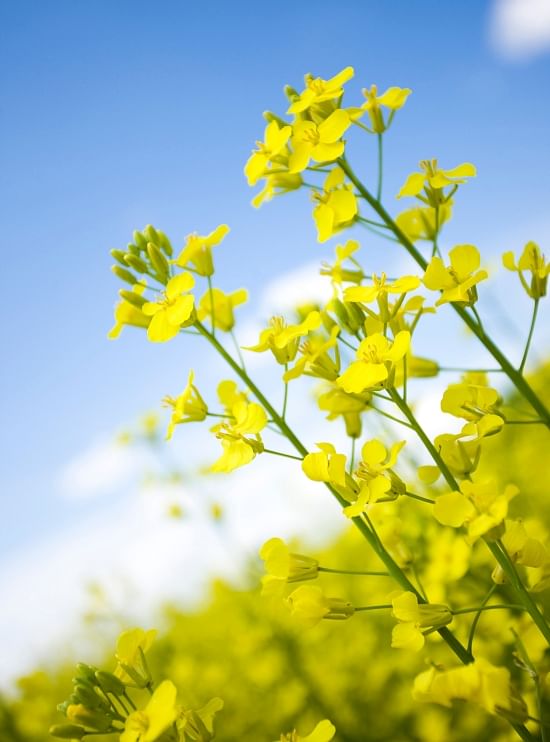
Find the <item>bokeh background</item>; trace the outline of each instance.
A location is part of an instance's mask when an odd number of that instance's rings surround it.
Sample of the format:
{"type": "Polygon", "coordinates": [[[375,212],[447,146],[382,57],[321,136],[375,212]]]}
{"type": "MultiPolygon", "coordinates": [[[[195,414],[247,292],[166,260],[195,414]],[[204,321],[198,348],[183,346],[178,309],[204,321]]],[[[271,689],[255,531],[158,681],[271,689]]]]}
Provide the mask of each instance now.
{"type": "MultiPolygon", "coordinates": [[[[109,642],[118,623],[157,621],[165,600],[191,607],[203,598],[214,575],[240,585],[254,577],[253,553],[270,535],[296,536],[318,549],[341,532],[336,509],[301,482],[293,485],[292,468],[269,462],[224,481],[195,476],[217,451],[208,439],[183,430],[169,447],[148,439],[146,412],[160,412],[161,397],[181,391],[191,365],[208,391],[220,377],[207,352],[196,342],[152,346],[140,332],[125,331],[116,343],[107,340],[118,283],[110,273],[109,248],[126,246],[133,229],[152,223],[166,231],[177,247],[191,230],[204,234],[225,221],[233,230],[216,257],[222,288],[249,287],[252,300],[241,312],[240,341],[251,341],[267,317],[328,289],[315,275],[319,263],[330,256],[334,242],[317,245],[306,194],[292,194],[255,211],[241,168],[263,130],[262,110],[284,111],[283,83],[300,87],[304,72],[328,77],[351,63],[356,69],[349,99],[371,84],[408,86],[414,91],[387,140],[385,194],[390,207],[400,184],[421,158],[437,156],[444,166],[473,161],[480,175],[461,191],[456,217],[444,233],[444,244],[475,242],[497,274],[500,253],[534,239],[544,248],[550,235],[548,122],[550,118],[550,3],[544,0],[442,3],[437,0],[276,3],[106,2],[4,0],[0,8],[2,104],[2,205],[4,236],[2,289],[7,316],[3,332],[0,529],[0,631],[3,637],[0,683],[9,693],[15,678],[38,665],[64,659],[91,641],[81,617],[105,615],[105,628],[93,621],[94,640],[109,642]],[[173,503],[180,503],[185,517],[176,521],[166,516],[173,503]],[[133,445],[121,447],[116,436],[130,429],[133,445]],[[220,505],[224,517],[214,520],[211,507],[220,505]]],[[[509,353],[520,348],[530,306],[517,290],[510,302],[511,277],[501,276],[489,295],[492,326],[509,353]]],[[[402,265],[398,251],[362,234],[364,264],[372,272],[402,265]]],[[[432,433],[445,426],[437,409],[440,386],[424,387],[419,413],[432,433]]],[[[294,399],[293,414],[309,443],[318,434],[306,416],[307,400],[294,399]]],[[[425,343],[464,357],[434,326],[425,343]]],[[[533,368],[542,359],[549,329],[540,324],[531,360],[533,368]]],[[[374,172],[375,146],[364,143],[363,173],[374,172]]],[[[253,366],[275,390],[275,377],[260,359],[253,366]]],[[[483,363],[484,357],[465,338],[469,364],[483,363]]]]}

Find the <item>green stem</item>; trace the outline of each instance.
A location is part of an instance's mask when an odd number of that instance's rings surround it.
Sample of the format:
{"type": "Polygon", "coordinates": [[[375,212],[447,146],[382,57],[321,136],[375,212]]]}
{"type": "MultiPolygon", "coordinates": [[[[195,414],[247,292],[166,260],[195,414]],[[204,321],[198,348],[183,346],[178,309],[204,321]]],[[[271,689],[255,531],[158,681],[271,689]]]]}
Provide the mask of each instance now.
{"type": "Polygon", "coordinates": [[[380,201],[382,196],[383,176],[383,136],[381,133],[377,133],[378,157],[378,170],[377,193],[377,200],[380,201]]]}
{"type": "MultiPolygon", "coordinates": [[[[456,303],[452,303],[453,308],[473,333],[497,362],[520,393],[531,405],[550,429],[550,412],[524,378],[522,374],[518,372],[507,358],[490,338],[478,325],[474,317],[463,307],[456,303]]],[[[395,222],[379,201],[374,198],[357,177],[345,158],[339,158],[338,163],[362,196],[393,232],[399,241],[422,269],[426,270],[428,263],[424,257],[395,222]]]]}
{"type": "Polygon", "coordinates": [[[246,370],[244,360],[242,355],[240,346],[239,345],[233,329],[231,329],[230,334],[236,350],[241,366],[244,370],[246,370]]]}
{"type": "Polygon", "coordinates": [[[319,572],[331,573],[340,574],[350,575],[371,576],[383,576],[388,577],[390,576],[388,572],[374,571],[362,571],[348,570],[328,568],[319,566],[318,569],[319,572]]]}
{"type": "MultiPolygon", "coordinates": [[[[288,382],[284,380],[284,392],[283,403],[282,414],[281,416],[284,421],[286,417],[287,404],[288,400],[288,382]]],[[[288,363],[286,363],[285,366],[285,374],[288,370],[288,363]]]]}
{"type": "Polygon", "coordinates": [[[215,312],[214,305],[213,290],[211,277],[209,274],[207,277],[210,305],[211,320],[212,332],[213,337],[215,337],[215,312]]]}
{"type": "Polygon", "coordinates": [[[386,609],[392,609],[393,606],[390,604],[380,604],[382,605],[363,606],[359,607],[355,607],[355,612],[364,611],[370,611],[386,609]]]}
{"type": "Polygon", "coordinates": [[[395,417],[388,413],[373,405],[372,408],[379,414],[393,421],[409,428],[413,427],[408,423],[395,417]]]}
{"type": "Polygon", "coordinates": [[[481,604],[476,615],[473,620],[470,629],[467,646],[469,651],[473,654],[473,643],[476,629],[482,614],[482,610],[497,589],[497,585],[493,584],[486,595],[481,604]]]}
{"type": "Polygon", "coordinates": [[[459,615],[471,613],[475,613],[484,611],[502,609],[514,610],[518,610],[525,611],[525,607],[521,605],[509,604],[493,604],[488,606],[487,605],[483,606],[453,610],[450,612],[454,615],[459,615]]]}
{"type": "Polygon", "coordinates": [[[536,322],[539,302],[539,298],[535,298],[534,301],[533,311],[528,335],[525,348],[521,362],[518,370],[520,374],[522,374],[526,363],[536,322]]]}
{"type": "Polygon", "coordinates": [[[303,458],[282,452],[275,451],[270,449],[264,448],[262,453],[266,453],[299,461],[303,461],[303,458]]]}
{"type": "Polygon", "coordinates": [[[417,494],[407,491],[403,493],[403,494],[408,497],[412,498],[425,503],[431,504],[435,504],[435,500],[418,495],[417,494]]]}
{"type": "Polygon", "coordinates": [[[352,436],[351,448],[350,459],[349,470],[350,474],[352,473],[355,465],[355,461],[356,441],[356,437],[352,436]]]}
{"type": "MultiPolygon", "coordinates": [[[[308,454],[308,451],[285,421],[280,416],[261,391],[247,374],[235,361],[226,350],[198,319],[194,324],[199,331],[212,345],[236,374],[243,381],[269,414],[275,423],[303,458],[308,454]]],[[[403,590],[413,592],[421,604],[426,603],[424,598],[385,548],[365,521],[361,517],[357,516],[351,519],[355,525],[380,559],[390,574],[403,590]]],[[[447,628],[443,627],[438,632],[458,658],[465,664],[473,661],[473,657],[447,628]]],[[[342,507],[346,507],[349,504],[330,483],[325,483],[326,486],[342,507]]]]}

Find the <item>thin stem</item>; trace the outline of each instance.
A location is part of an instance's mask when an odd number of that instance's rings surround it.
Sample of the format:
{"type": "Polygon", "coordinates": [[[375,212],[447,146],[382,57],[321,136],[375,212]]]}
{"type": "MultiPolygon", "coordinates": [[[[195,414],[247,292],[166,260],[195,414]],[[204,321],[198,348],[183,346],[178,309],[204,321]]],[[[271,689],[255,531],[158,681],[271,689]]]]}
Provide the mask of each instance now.
{"type": "MultiPolygon", "coordinates": [[[[439,232],[440,228],[440,221],[439,217],[440,213],[439,210],[440,208],[438,203],[435,207],[435,227],[434,231],[433,242],[432,257],[436,256],[439,252],[438,241],[439,232]]],[[[380,199],[377,200],[380,201],[380,199]]]]}
{"type": "Polygon", "coordinates": [[[417,494],[407,491],[402,494],[404,495],[422,502],[434,505],[436,501],[430,498],[424,497],[417,494]]]}
{"type": "Polygon", "coordinates": [[[380,201],[382,196],[383,176],[383,137],[382,133],[377,133],[378,157],[378,170],[377,193],[377,200],[380,201]]]}
{"type": "Polygon", "coordinates": [[[348,347],[355,352],[357,352],[357,347],[354,346],[346,340],[340,335],[337,339],[348,347]]]}
{"type": "Polygon", "coordinates": [[[476,615],[473,620],[470,629],[468,639],[468,649],[473,655],[473,643],[477,626],[482,614],[482,610],[497,589],[497,585],[493,584],[486,595],[481,604],[476,615]]]}
{"type": "MultiPolygon", "coordinates": [[[[282,414],[281,416],[284,421],[286,418],[286,414],[288,398],[288,382],[284,380],[284,392],[283,403],[282,414]]],[[[288,363],[285,363],[285,374],[288,370],[288,363]]]]}
{"type": "MultiPolygon", "coordinates": [[[[308,451],[293,431],[281,417],[249,376],[235,361],[225,349],[198,319],[194,324],[237,375],[243,381],[269,414],[281,431],[302,457],[307,455],[308,451]]],[[[383,545],[373,530],[360,516],[352,517],[353,522],[387,569],[389,573],[403,590],[413,592],[421,605],[427,602],[383,545]]],[[[446,626],[437,631],[450,648],[461,661],[466,664],[473,661],[473,657],[446,626]]],[[[345,507],[349,504],[329,482],[324,484],[341,506],[345,507]]]]}
{"type": "Polygon", "coordinates": [[[499,368],[467,369],[469,368],[453,367],[447,367],[439,366],[438,370],[444,372],[451,372],[474,373],[503,373],[503,369],[499,368]]]}
{"type": "Polygon", "coordinates": [[[265,448],[264,448],[262,453],[266,453],[283,457],[299,461],[303,461],[303,457],[295,456],[294,455],[265,448]]]}
{"type": "Polygon", "coordinates": [[[522,374],[526,363],[536,322],[538,310],[539,302],[539,298],[534,299],[533,311],[528,335],[522,359],[518,370],[520,374],[522,374]]]}
{"type": "Polygon", "coordinates": [[[401,420],[384,411],[378,407],[373,406],[371,407],[381,415],[393,421],[411,429],[413,428],[410,424],[403,420],[401,420]]]}
{"type": "Polygon", "coordinates": [[[381,576],[388,577],[390,576],[388,572],[374,571],[362,571],[348,570],[328,568],[319,566],[318,569],[319,572],[351,575],[370,576],[381,576]]]}
{"type": "Polygon", "coordinates": [[[382,605],[363,606],[359,607],[355,607],[355,612],[364,611],[370,611],[386,609],[391,609],[394,607],[390,604],[380,604],[382,605]]]}
{"type": "Polygon", "coordinates": [[[231,329],[230,334],[237,353],[241,366],[245,371],[245,366],[244,359],[241,352],[241,349],[238,342],[233,329],[231,329]]]}
{"type": "Polygon", "coordinates": [[[207,277],[209,296],[210,304],[211,324],[211,328],[212,334],[215,338],[216,331],[215,324],[215,313],[213,293],[212,280],[210,274],[207,277]]]}
{"type": "Polygon", "coordinates": [[[500,609],[515,610],[525,611],[526,609],[523,605],[510,604],[493,604],[489,605],[453,610],[450,612],[454,615],[459,615],[477,612],[500,609]]]}
{"type": "Polygon", "coordinates": [[[482,333],[484,333],[483,326],[480,316],[475,306],[473,305],[472,304],[471,309],[473,314],[478,324],[479,328],[482,333]]]}
{"type": "Polygon", "coordinates": [[[355,465],[356,440],[356,436],[352,436],[351,443],[351,448],[350,459],[349,470],[350,474],[352,473],[355,465]]]}
{"type": "MultiPolygon", "coordinates": [[[[472,315],[463,307],[456,303],[451,303],[453,308],[478,339],[497,362],[519,392],[531,405],[550,429],[550,412],[521,374],[516,370],[512,364],[487,334],[480,328],[472,315]]],[[[410,240],[395,222],[380,202],[374,198],[357,177],[345,158],[339,158],[338,163],[362,196],[389,227],[399,241],[422,269],[426,270],[428,264],[426,260],[410,240]]]]}

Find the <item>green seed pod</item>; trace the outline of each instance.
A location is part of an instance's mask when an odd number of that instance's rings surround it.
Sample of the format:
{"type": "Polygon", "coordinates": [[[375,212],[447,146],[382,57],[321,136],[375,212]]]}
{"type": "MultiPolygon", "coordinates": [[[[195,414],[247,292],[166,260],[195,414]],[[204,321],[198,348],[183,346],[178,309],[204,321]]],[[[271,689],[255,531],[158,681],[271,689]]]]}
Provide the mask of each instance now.
{"type": "Polygon", "coordinates": [[[95,672],[97,681],[102,690],[107,693],[113,693],[117,695],[122,695],[125,691],[125,684],[117,677],[112,673],[101,671],[95,672]]]}
{"type": "Polygon", "coordinates": [[[62,724],[51,726],[48,733],[52,736],[63,739],[83,739],[88,733],[84,728],[73,724],[62,724]]]}
{"type": "Polygon", "coordinates": [[[124,289],[119,289],[119,296],[123,299],[140,310],[147,301],[144,297],[132,291],[128,291],[124,289]]]}
{"type": "Polygon", "coordinates": [[[117,265],[113,265],[111,268],[112,272],[120,279],[125,282],[133,286],[137,282],[137,278],[129,271],[117,265]]]}
{"type": "Polygon", "coordinates": [[[164,279],[168,278],[169,272],[169,265],[165,257],[155,243],[149,242],[147,245],[147,253],[150,259],[152,265],[158,275],[164,279]]]}
{"type": "Polygon", "coordinates": [[[125,256],[125,260],[127,265],[135,270],[139,273],[146,273],[148,268],[146,263],[140,258],[128,252],[125,256]]]}

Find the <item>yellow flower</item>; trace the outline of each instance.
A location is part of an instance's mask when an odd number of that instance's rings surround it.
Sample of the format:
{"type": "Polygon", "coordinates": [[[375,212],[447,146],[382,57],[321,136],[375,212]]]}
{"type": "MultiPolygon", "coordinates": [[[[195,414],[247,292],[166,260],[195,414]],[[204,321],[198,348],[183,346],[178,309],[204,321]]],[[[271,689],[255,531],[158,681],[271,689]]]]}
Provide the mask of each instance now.
{"type": "Polygon", "coordinates": [[[320,78],[315,78],[309,73],[305,75],[305,89],[290,106],[287,112],[291,114],[296,114],[301,113],[312,106],[328,101],[332,101],[339,98],[343,93],[343,84],[352,78],[355,70],[351,67],[346,67],[336,75],[328,80],[320,78]]]}
{"type": "Polygon", "coordinates": [[[527,709],[522,699],[513,693],[510,682],[510,673],[506,668],[493,666],[486,659],[478,657],[473,663],[445,671],[441,671],[433,667],[417,676],[414,683],[413,698],[419,701],[437,703],[451,708],[453,699],[459,699],[474,702],[492,714],[500,713],[513,718],[514,722],[521,723],[526,719],[527,709]]]}
{"type": "Polygon", "coordinates": [[[298,351],[300,337],[306,336],[309,332],[318,328],[321,323],[321,314],[317,311],[311,311],[302,323],[295,325],[287,325],[282,317],[272,317],[270,327],[262,331],[257,345],[245,348],[255,352],[264,352],[270,349],[279,364],[284,365],[294,360],[298,351]]]}
{"type": "Polygon", "coordinates": [[[533,568],[540,568],[546,566],[550,560],[550,556],[547,550],[540,540],[533,538],[529,536],[522,521],[517,520],[513,521],[506,520],[506,532],[502,539],[508,553],[514,562],[521,565],[533,568]]]}
{"type": "Polygon", "coordinates": [[[504,267],[511,271],[517,272],[524,289],[531,298],[536,299],[546,296],[548,276],[550,273],[550,263],[546,263],[545,257],[537,244],[531,241],[526,244],[517,265],[512,251],[504,253],[502,257],[504,267]],[[529,285],[523,274],[524,270],[531,273],[531,280],[529,285]]]}
{"type": "Polygon", "coordinates": [[[392,470],[396,463],[398,455],[406,442],[401,440],[393,445],[389,454],[386,448],[380,441],[373,439],[364,444],[362,450],[362,459],[355,474],[360,486],[357,498],[352,504],[344,508],[344,514],[349,517],[358,516],[366,510],[368,505],[389,497],[394,499],[406,489],[402,481],[392,470]]]}
{"type": "Polygon", "coordinates": [[[179,333],[181,326],[189,320],[193,312],[194,306],[194,296],[187,293],[193,288],[195,282],[193,276],[188,273],[182,273],[172,278],[167,284],[161,298],[154,302],[146,302],[142,309],[143,313],[151,318],[147,333],[148,339],[152,342],[166,342],[173,338],[179,333]]]}
{"type": "Polygon", "coordinates": [[[231,416],[233,407],[237,401],[248,402],[248,397],[245,391],[239,391],[236,381],[230,380],[223,380],[218,384],[217,391],[218,397],[227,414],[231,416]]]}
{"type": "Polygon", "coordinates": [[[248,298],[248,292],[244,289],[238,289],[230,294],[226,294],[221,290],[217,288],[213,288],[211,293],[208,289],[200,300],[197,310],[198,319],[202,321],[209,316],[213,316],[215,327],[224,332],[230,332],[234,326],[235,322],[233,308],[246,302],[248,298]]]}
{"type": "Polygon", "coordinates": [[[425,187],[427,190],[427,194],[438,197],[436,202],[439,202],[439,195],[442,189],[448,186],[457,186],[466,182],[467,177],[473,177],[477,174],[475,166],[469,163],[464,163],[456,167],[449,170],[444,170],[438,167],[437,160],[424,160],[420,162],[420,166],[424,172],[410,174],[396,197],[400,198],[406,196],[417,196],[425,187]]]}
{"type": "Polygon", "coordinates": [[[267,416],[263,408],[259,404],[247,402],[238,398],[231,410],[233,420],[221,423],[211,429],[221,441],[223,449],[223,454],[211,467],[212,472],[229,472],[251,462],[257,454],[263,452],[263,444],[259,433],[267,425],[267,416]]]}
{"type": "Polygon", "coordinates": [[[269,171],[264,174],[265,182],[264,188],[252,199],[252,204],[256,209],[266,201],[270,201],[274,196],[283,195],[291,191],[299,189],[303,182],[302,178],[300,174],[293,174],[285,172],[270,174],[269,171]]]}
{"type": "Polygon", "coordinates": [[[265,128],[264,142],[256,141],[257,148],[252,154],[245,165],[244,172],[248,180],[248,185],[255,185],[259,179],[267,175],[266,171],[271,162],[285,150],[292,131],[291,126],[284,126],[280,127],[276,121],[271,121],[265,128]]]}
{"type": "Polygon", "coordinates": [[[423,282],[426,288],[443,292],[436,302],[436,306],[449,302],[455,302],[465,305],[473,305],[477,299],[477,291],[475,287],[479,282],[488,278],[486,270],[478,270],[480,263],[480,253],[474,245],[458,245],[449,251],[450,265],[446,267],[441,258],[437,257],[432,258],[426,270],[423,282]]]}
{"type": "Polygon", "coordinates": [[[223,708],[224,704],[223,700],[217,697],[212,699],[201,708],[197,710],[188,710],[180,709],[176,724],[181,740],[192,740],[195,742],[210,742],[214,737],[214,718],[217,712],[223,708]]]}
{"type": "Polygon", "coordinates": [[[393,343],[388,340],[380,332],[369,336],[361,342],[356,353],[357,360],[351,364],[341,376],[337,379],[337,383],[348,393],[359,393],[367,389],[378,388],[386,383],[395,364],[403,358],[407,352],[410,342],[410,332],[401,330],[395,337],[393,343]]]}
{"type": "Polygon", "coordinates": [[[187,384],[183,392],[175,399],[168,396],[164,398],[165,404],[173,408],[172,416],[168,428],[166,438],[167,440],[171,439],[175,426],[179,424],[190,422],[199,422],[205,419],[208,411],[208,407],[193,383],[194,377],[194,372],[190,370],[187,384]]]}
{"type": "Polygon", "coordinates": [[[480,537],[488,533],[502,524],[508,512],[508,504],[511,499],[518,494],[518,488],[508,484],[502,493],[494,480],[476,483],[466,480],[460,483],[460,492],[456,491],[440,495],[437,499],[433,507],[434,516],[441,524],[457,528],[467,523],[468,528],[468,540],[471,544],[480,537]]]}
{"type": "Polygon", "coordinates": [[[448,201],[439,206],[436,221],[436,211],[432,206],[422,207],[416,207],[403,211],[397,216],[395,221],[399,227],[411,241],[424,240],[432,241],[436,236],[442,225],[449,221],[452,215],[452,201],[448,201]]]}
{"type": "Polygon", "coordinates": [[[319,587],[308,585],[302,585],[292,592],[286,600],[293,616],[297,618],[302,624],[308,627],[313,627],[323,619],[345,620],[353,615],[355,610],[351,603],[338,598],[328,598],[319,587]]]}
{"type": "Polygon", "coordinates": [[[214,268],[212,256],[212,248],[220,244],[230,230],[227,225],[222,224],[207,236],[201,236],[195,233],[191,234],[187,236],[185,245],[174,263],[180,267],[186,267],[190,264],[199,275],[207,277],[214,273],[214,268]]]}
{"type": "Polygon", "coordinates": [[[305,340],[299,348],[301,356],[293,367],[282,376],[285,382],[297,378],[303,374],[332,381],[337,378],[340,370],[340,358],[337,343],[337,338],[340,331],[339,327],[335,325],[332,329],[329,338],[314,336],[305,340]],[[333,348],[335,349],[334,358],[327,352],[333,348]]]}
{"type": "Polygon", "coordinates": [[[332,170],[325,179],[322,193],[314,190],[312,197],[317,203],[313,211],[313,217],[316,224],[319,242],[323,243],[338,231],[350,225],[354,218],[358,214],[357,200],[351,186],[344,183],[345,173],[338,167],[332,170]]]}
{"type": "Polygon", "coordinates": [[[260,556],[264,561],[267,574],[262,577],[262,595],[279,595],[286,583],[308,580],[317,578],[319,564],[316,559],[303,555],[291,552],[286,544],[279,538],[272,538],[265,542],[260,550],[260,556]]]}
{"type": "Polygon", "coordinates": [[[359,286],[346,288],[344,292],[344,300],[350,302],[357,302],[367,304],[381,298],[385,299],[388,294],[405,294],[416,289],[420,284],[420,279],[416,276],[405,276],[388,283],[386,274],[382,273],[379,279],[375,273],[372,277],[373,284],[369,286],[359,286]]]}
{"type": "Polygon", "coordinates": [[[115,655],[118,664],[114,674],[126,684],[136,683],[144,686],[148,684],[150,680],[150,676],[145,659],[145,654],[150,648],[155,638],[157,631],[153,629],[146,631],[139,628],[135,628],[124,632],[118,638],[115,655]]]}
{"type": "Polygon", "coordinates": [[[361,433],[361,414],[369,408],[372,400],[372,395],[367,392],[359,394],[347,394],[344,390],[337,386],[333,386],[329,391],[319,396],[317,401],[320,410],[329,412],[327,419],[332,421],[341,415],[344,419],[346,430],[346,434],[351,437],[358,438],[361,433]]]}
{"type": "Polygon", "coordinates": [[[343,154],[345,146],[343,141],[339,141],[344,133],[351,124],[349,114],[339,108],[318,125],[312,121],[302,119],[293,124],[291,142],[292,152],[289,158],[289,173],[298,173],[307,168],[311,159],[318,163],[334,161],[343,154]]]}
{"type": "Polygon", "coordinates": [[[321,452],[307,454],[302,462],[302,468],[307,477],[313,481],[326,482],[341,487],[346,487],[346,455],[337,453],[335,447],[329,443],[316,443],[321,452]]]}
{"type": "Polygon", "coordinates": [[[142,299],[140,302],[140,298],[146,287],[144,284],[135,284],[132,292],[123,291],[121,301],[116,305],[114,314],[115,324],[108,333],[108,339],[117,339],[125,325],[146,328],[149,326],[150,318],[143,313],[141,308],[135,304],[139,303],[142,307],[146,302],[142,299]],[[129,302],[124,296],[135,295],[134,303],[129,302]]]}
{"type": "Polygon", "coordinates": [[[441,410],[460,418],[470,421],[476,425],[464,426],[461,436],[472,435],[479,438],[498,432],[504,426],[504,419],[495,412],[501,400],[500,396],[496,390],[488,386],[485,377],[472,380],[484,382],[480,384],[474,383],[468,383],[469,379],[467,375],[462,383],[449,385],[443,395],[441,402],[441,410]]]}
{"type": "Polygon", "coordinates": [[[325,719],[317,724],[313,731],[305,737],[301,736],[294,730],[291,732],[286,734],[282,734],[278,742],[329,742],[333,739],[336,729],[330,721],[325,719]]]}
{"type": "Polygon", "coordinates": [[[370,89],[365,88],[362,92],[367,101],[360,107],[367,111],[370,119],[373,132],[381,134],[390,126],[394,113],[404,105],[408,97],[412,91],[406,88],[392,87],[388,88],[382,95],[378,95],[377,85],[372,85],[370,89]],[[381,110],[381,106],[388,108],[391,112],[387,121],[385,121],[381,110]]]}
{"type": "Polygon", "coordinates": [[[176,701],[177,689],[171,681],[165,680],[156,689],[144,709],[135,711],[128,716],[125,723],[125,728],[120,737],[120,742],[155,742],[161,735],[175,720],[177,715],[176,701]]]}
{"type": "Polygon", "coordinates": [[[364,275],[360,265],[352,256],[360,247],[359,243],[354,240],[349,240],[343,245],[337,245],[335,248],[336,259],[333,265],[327,263],[323,263],[320,273],[331,277],[333,284],[339,285],[344,282],[358,283],[362,280],[364,275]],[[346,260],[350,260],[355,267],[353,269],[347,268],[343,268],[342,265],[346,260]]]}
{"type": "Polygon", "coordinates": [[[431,628],[440,628],[452,622],[452,614],[447,606],[438,604],[419,604],[415,594],[407,591],[400,594],[392,599],[393,615],[399,622],[392,630],[392,647],[409,649],[413,651],[419,651],[424,646],[425,640],[422,629],[431,628]]]}

